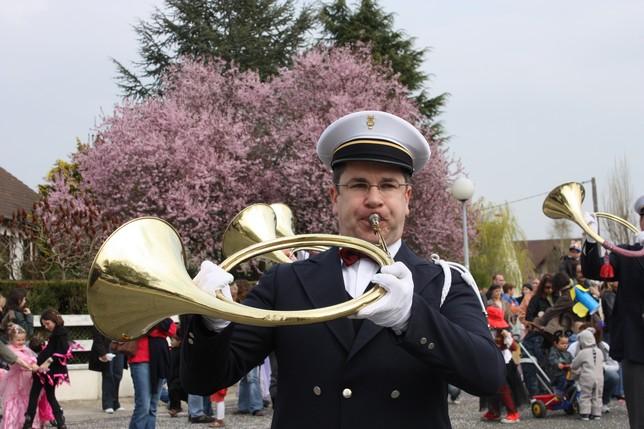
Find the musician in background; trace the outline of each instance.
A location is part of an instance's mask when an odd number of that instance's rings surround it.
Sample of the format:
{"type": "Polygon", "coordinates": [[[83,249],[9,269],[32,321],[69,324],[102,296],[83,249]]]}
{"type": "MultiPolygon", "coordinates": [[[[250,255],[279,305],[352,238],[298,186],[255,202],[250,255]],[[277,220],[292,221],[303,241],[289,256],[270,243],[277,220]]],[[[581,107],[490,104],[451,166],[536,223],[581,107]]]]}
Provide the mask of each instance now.
{"type": "MultiPolygon", "coordinates": [[[[644,429],[644,258],[630,258],[615,253],[611,253],[608,261],[612,267],[613,276],[601,280],[619,281],[611,323],[610,346],[610,356],[614,359],[621,362],[623,369],[624,390],[631,429],[644,429]]],[[[584,275],[588,278],[600,280],[600,270],[604,262],[599,252],[599,245],[590,237],[586,237],[586,242],[581,257],[581,262],[584,275]]],[[[634,208],[640,219],[640,229],[644,230],[644,194],[636,201],[634,208]]],[[[638,234],[635,245],[619,245],[630,250],[641,250],[644,239],[644,231],[638,234]]],[[[593,214],[587,214],[586,218],[588,225],[592,228],[597,229],[597,222],[593,214]]],[[[610,273],[609,269],[603,273],[610,273]]]]}
{"type": "MultiPolygon", "coordinates": [[[[429,145],[420,132],[407,122],[389,113],[370,111],[350,114],[337,120],[324,131],[317,144],[318,155],[326,167],[333,170],[333,183],[329,184],[329,193],[340,234],[378,243],[368,217],[379,214],[382,236],[396,262],[380,269],[372,260],[333,248],[305,260],[276,266],[266,273],[243,304],[265,309],[300,310],[330,306],[361,295],[375,282],[388,291],[382,298],[360,310],[355,317],[308,325],[269,328],[248,326],[201,316],[191,316],[182,347],[182,382],[191,393],[207,394],[234,383],[274,351],[279,365],[278,395],[275,403],[272,428],[316,429],[393,427],[398,428],[450,428],[446,391],[449,383],[477,395],[493,395],[505,380],[504,362],[490,335],[478,293],[455,269],[450,270],[451,282],[446,282],[442,266],[416,256],[401,239],[412,196],[411,174],[423,168],[430,155],[429,145]]],[[[220,290],[225,294],[233,277],[207,260],[194,280],[199,287],[210,293],[220,290]]]]}

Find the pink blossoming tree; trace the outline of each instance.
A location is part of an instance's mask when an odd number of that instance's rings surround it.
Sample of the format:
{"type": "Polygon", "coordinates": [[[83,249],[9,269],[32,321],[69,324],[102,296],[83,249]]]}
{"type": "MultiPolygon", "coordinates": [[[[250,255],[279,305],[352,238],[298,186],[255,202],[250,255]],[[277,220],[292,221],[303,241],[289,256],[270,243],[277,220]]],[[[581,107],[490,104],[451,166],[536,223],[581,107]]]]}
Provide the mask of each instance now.
{"type": "MultiPolygon", "coordinates": [[[[421,116],[405,88],[380,66],[373,65],[367,50],[355,53],[343,48],[311,50],[296,58],[292,68],[283,70],[269,82],[261,82],[255,73],[238,71],[216,62],[205,64],[186,59],[165,77],[163,98],[152,98],[136,104],[123,104],[99,126],[97,143],[76,157],[86,190],[91,192],[100,210],[108,216],[116,216],[123,220],[142,215],[155,215],[166,219],[178,229],[189,251],[190,263],[194,265],[204,258],[218,259],[222,232],[233,216],[245,206],[258,202],[284,202],[293,208],[297,221],[297,233],[337,231],[328,198],[331,173],[325,170],[315,154],[315,143],[325,127],[337,118],[357,110],[374,109],[387,111],[418,124],[421,116]]],[[[459,169],[442,145],[432,141],[428,130],[420,126],[432,144],[432,157],[426,168],[414,177],[412,215],[408,221],[406,237],[414,249],[424,256],[436,251],[455,259],[461,254],[461,220],[459,203],[447,193],[453,172],[459,169]]]]}

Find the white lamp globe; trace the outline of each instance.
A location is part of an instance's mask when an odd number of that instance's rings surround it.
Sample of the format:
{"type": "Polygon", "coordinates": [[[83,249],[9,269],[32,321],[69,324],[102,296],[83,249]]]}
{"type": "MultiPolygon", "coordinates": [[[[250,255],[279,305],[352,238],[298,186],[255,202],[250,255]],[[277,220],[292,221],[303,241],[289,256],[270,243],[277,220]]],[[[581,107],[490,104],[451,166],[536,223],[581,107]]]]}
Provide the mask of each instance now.
{"type": "Polygon", "coordinates": [[[470,199],[474,193],[474,185],[472,181],[466,177],[459,177],[452,185],[452,194],[458,201],[464,202],[470,199]]]}

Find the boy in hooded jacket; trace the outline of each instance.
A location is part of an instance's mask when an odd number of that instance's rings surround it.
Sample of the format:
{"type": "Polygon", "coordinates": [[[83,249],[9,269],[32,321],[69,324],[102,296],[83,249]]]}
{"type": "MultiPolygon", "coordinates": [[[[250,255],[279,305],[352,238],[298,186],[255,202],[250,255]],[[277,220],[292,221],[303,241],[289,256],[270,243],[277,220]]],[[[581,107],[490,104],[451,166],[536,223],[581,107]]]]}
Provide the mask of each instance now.
{"type": "Polygon", "coordinates": [[[587,328],[578,334],[577,339],[579,342],[579,350],[572,362],[571,368],[574,377],[577,381],[580,389],[579,406],[580,419],[584,420],[595,419],[600,419],[602,407],[603,375],[603,355],[597,346],[593,328],[587,328]]]}

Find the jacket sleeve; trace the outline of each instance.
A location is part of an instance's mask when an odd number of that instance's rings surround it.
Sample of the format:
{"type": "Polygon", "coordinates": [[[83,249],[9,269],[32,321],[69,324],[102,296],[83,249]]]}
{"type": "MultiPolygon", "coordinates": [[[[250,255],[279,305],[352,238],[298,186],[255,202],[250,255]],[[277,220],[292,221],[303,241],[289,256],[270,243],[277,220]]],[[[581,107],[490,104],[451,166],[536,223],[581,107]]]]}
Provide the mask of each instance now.
{"type": "MultiPolygon", "coordinates": [[[[181,358],[180,366],[181,382],[189,394],[208,395],[234,384],[253,368],[261,363],[273,348],[273,328],[251,326],[233,323],[219,333],[212,332],[205,326],[201,315],[181,316],[182,333],[181,358]]],[[[244,304],[258,308],[268,309],[273,308],[273,290],[277,267],[264,274],[257,286],[252,289],[244,304]]]]}
{"type": "Polygon", "coordinates": [[[17,355],[6,345],[1,341],[0,342],[0,358],[7,362],[7,363],[11,364],[15,363],[17,359],[17,355]]]}
{"type": "Polygon", "coordinates": [[[110,344],[105,341],[105,337],[93,326],[92,332],[93,336],[92,349],[97,355],[97,357],[103,356],[109,352],[107,349],[106,344],[110,344]]]}
{"type": "MultiPolygon", "coordinates": [[[[476,395],[493,395],[505,381],[505,364],[502,356],[495,344],[488,328],[484,313],[472,287],[465,283],[457,273],[453,271],[453,282],[446,300],[440,309],[429,304],[427,293],[441,287],[431,282],[422,294],[414,294],[410,319],[407,330],[401,337],[401,345],[409,352],[429,365],[450,383],[476,395]]],[[[441,286],[443,277],[441,274],[437,279],[441,286]]]]}

